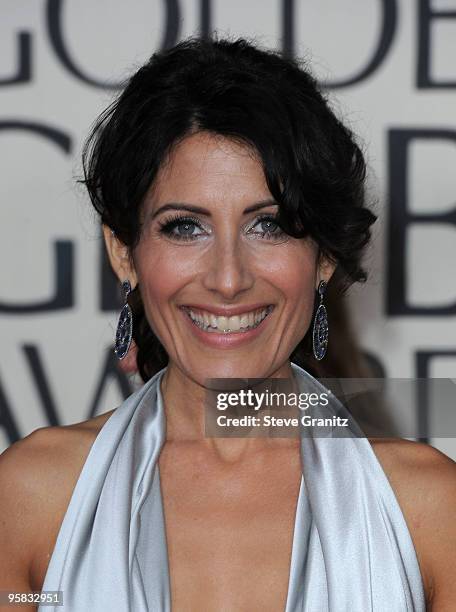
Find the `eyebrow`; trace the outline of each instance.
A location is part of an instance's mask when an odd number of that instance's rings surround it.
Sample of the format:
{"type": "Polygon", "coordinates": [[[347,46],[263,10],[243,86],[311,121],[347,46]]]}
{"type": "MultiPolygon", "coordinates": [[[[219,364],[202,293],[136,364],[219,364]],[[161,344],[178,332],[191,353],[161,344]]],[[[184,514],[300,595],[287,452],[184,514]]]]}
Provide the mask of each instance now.
{"type": "MultiPolygon", "coordinates": [[[[203,215],[209,217],[211,216],[210,211],[202,207],[193,204],[172,202],[164,205],[150,215],[150,220],[152,220],[159,214],[167,210],[183,210],[203,215]]],[[[246,208],[243,212],[244,215],[272,205],[278,206],[277,202],[272,199],[268,199],[256,203],[246,208]]]]}

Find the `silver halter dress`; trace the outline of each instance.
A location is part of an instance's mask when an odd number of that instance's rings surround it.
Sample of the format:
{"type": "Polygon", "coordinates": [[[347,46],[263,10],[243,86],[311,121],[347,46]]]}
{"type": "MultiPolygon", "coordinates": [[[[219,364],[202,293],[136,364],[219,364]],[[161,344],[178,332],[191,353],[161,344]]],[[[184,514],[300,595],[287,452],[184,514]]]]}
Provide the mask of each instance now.
{"type": "MultiPolygon", "coordinates": [[[[123,402],[107,420],[95,439],[79,477],[62,523],[44,581],[43,591],[63,591],[63,606],[39,606],[39,612],[169,612],[171,608],[169,569],[158,460],[166,432],[166,421],[160,383],[165,367],[123,402]]],[[[363,437],[330,438],[301,435],[301,453],[302,475],[296,510],[285,612],[426,612],[424,590],[416,553],[405,519],[389,482],[368,440],[363,437]]],[[[321,392],[326,389],[305,370],[292,362],[292,371],[300,390],[321,392]]],[[[325,416],[336,413],[347,416],[354,431],[356,426],[346,409],[334,398],[330,403],[325,416]]]]}

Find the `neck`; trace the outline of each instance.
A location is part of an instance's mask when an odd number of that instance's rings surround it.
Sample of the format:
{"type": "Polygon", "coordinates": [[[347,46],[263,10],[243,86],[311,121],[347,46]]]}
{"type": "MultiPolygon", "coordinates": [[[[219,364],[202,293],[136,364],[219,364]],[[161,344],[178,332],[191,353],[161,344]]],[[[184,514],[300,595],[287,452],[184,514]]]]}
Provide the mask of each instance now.
{"type": "MultiPolygon", "coordinates": [[[[187,375],[175,364],[170,362],[161,380],[161,392],[163,397],[166,420],[166,443],[198,445],[199,449],[206,451],[227,463],[234,462],[243,458],[251,452],[256,452],[261,449],[283,445],[296,444],[290,438],[246,437],[210,437],[205,434],[205,401],[207,394],[207,390],[204,386],[187,375]]],[[[292,387],[296,386],[290,361],[287,361],[265,377],[264,373],[260,378],[286,378],[292,380],[292,387]]]]}

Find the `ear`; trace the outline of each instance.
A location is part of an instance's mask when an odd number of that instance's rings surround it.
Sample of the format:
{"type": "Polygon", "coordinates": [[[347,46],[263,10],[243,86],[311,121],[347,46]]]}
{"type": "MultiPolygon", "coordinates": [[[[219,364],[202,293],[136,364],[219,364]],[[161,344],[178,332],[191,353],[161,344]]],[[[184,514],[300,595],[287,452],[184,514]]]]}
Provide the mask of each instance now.
{"type": "Polygon", "coordinates": [[[317,282],[316,291],[321,280],[325,280],[327,284],[334,273],[338,263],[325,256],[320,252],[319,257],[318,269],[317,278],[317,282]]]}
{"type": "Polygon", "coordinates": [[[102,228],[106,249],[111,266],[119,281],[129,280],[132,288],[136,287],[138,281],[135,269],[127,246],[122,242],[121,242],[107,225],[102,224],[102,228]]]}

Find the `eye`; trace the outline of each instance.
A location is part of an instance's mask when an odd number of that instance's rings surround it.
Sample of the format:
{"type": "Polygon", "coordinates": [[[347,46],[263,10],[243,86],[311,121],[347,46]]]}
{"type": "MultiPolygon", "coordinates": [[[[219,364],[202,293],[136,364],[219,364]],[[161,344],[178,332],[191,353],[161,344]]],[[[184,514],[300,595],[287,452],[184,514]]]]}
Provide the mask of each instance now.
{"type": "Polygon", "coordinates": [[[262,237],[267,238],[271,238],[282,237],[285,233],[277,222],[275,216],[270,214],[265,214],[256,218],[255,222],[252,228],[259,226],[261,231],[257,232],[251,232],[254,234],[258,234],[262,237]]]}
{"type": "Polygon", "coordinates": [[[186,216],[180,216],[178,215],[163,221],[160,225],[160,232],[174,239],[181,240],[194,240],[201,235],[205,233],[200,222],[196,217],[186,216]],[[199,232],[195,230],[203,230],[199,232]]]}

